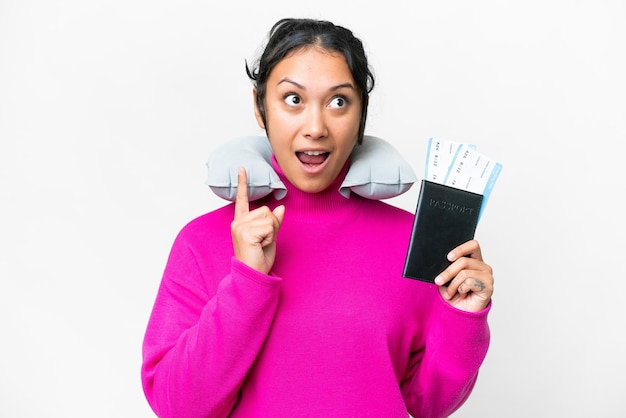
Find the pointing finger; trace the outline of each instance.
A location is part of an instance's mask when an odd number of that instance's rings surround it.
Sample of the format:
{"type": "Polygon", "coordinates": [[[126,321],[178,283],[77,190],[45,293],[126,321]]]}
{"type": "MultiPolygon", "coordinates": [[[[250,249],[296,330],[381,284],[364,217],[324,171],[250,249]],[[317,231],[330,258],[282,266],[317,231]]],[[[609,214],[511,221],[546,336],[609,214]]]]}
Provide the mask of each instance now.
{"type": "Polygon", "coordinates": [[[247,175],[246,170],[241,166],[238,171],[238,182],[236,198],[235,205],[235,219],[243,216],[249,212],[248,186],[247,181],[247,175]]]}

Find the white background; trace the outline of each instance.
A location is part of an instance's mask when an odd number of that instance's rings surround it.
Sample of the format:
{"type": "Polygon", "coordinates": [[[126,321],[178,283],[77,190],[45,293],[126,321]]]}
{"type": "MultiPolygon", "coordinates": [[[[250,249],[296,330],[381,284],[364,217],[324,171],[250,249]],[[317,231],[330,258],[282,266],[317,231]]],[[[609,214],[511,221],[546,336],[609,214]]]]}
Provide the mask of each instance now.
{"type": "MultiPolygon", "coordinates": [[[[622,1],[418,2],[409,7],[404,2],[274,1],[241,2],[116,0],[0,1],[0,417],[151,417],[140,386],[141,339],[173,237],[188,220],[224,204],[205,185],[205,161],[216,144],[231,137],[259,133],[252,112],[251,85],[244,72],[244,60],[253,58],[271,25],[282,16],[329,18],[354,30],[364,41],[379,82],[372,96],[367,133],[387,139],[402,151],[421,177],[428,137],[476,143],[480,151],[500,161],[504,168],[476,233],[495,272],[496,288],[491,316],[492,344],[473,395],[454,417],[617,417],[626,415],[626,327],[624,297],[624,182],[621,155],[626,137],[626,4],[622,1]]],[[[390,202],[413,211],[418,187],[390,202]]]]}

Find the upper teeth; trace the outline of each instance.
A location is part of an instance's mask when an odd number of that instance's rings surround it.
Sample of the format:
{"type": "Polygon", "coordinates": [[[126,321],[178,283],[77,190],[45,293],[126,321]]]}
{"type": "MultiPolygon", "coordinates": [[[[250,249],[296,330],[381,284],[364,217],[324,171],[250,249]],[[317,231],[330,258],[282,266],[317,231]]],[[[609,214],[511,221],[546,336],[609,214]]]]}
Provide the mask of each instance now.
{"type": "Polygon", "coordinates": [[[320,155],[324,153],[323,151],[304,151],[305,154],[309,155],[313,155],[315,156],[320,155]]]}

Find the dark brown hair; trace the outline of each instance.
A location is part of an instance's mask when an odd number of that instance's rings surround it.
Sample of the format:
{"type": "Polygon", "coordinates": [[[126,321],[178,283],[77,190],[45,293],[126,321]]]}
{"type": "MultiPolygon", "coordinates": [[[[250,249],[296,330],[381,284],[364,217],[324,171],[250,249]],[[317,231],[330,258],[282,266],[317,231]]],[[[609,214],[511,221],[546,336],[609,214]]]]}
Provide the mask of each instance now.
{"type": "Polygon", "coordinates": [[[357,140],[359,144],[362,143],[367,115],[369,96],[375,85],[375,78],[369,66],[367,57],[362,42],[348,29],[323,20],[284,18],[275,23],[268,35],[268,41],[260,57],[252,70],[246,62],[246,73],[253,82],[256,89],[256,104],[264,124],[266,123],[266,117],[264,104],[267,81],[272,70],[278,63],[293,51],[314,45],[330,51],[334,51],[343,55],[360,92],[362,109],[357,140]]]}

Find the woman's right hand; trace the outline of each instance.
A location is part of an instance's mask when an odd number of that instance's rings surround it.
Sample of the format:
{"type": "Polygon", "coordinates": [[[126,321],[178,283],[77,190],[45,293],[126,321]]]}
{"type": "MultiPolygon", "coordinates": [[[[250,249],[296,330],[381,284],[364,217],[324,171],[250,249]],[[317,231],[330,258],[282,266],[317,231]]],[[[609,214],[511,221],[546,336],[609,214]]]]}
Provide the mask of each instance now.
{"type": "Polygon", "coordinates": [[[271,211],[266,205],[250,211],[248,196],[247,174],[244,168],[239,168],[237,193],[236,197],[234,219],[231,225],[231,232],[235,257],[250,267],[267,275],[272,268],[276,255],[276,238],[285,213],[285,208],[282,204],[271,211]]]}

